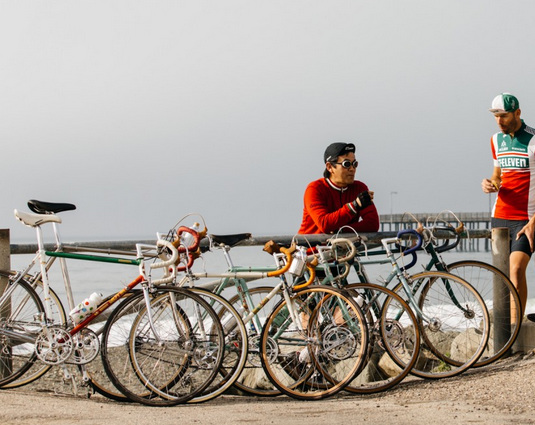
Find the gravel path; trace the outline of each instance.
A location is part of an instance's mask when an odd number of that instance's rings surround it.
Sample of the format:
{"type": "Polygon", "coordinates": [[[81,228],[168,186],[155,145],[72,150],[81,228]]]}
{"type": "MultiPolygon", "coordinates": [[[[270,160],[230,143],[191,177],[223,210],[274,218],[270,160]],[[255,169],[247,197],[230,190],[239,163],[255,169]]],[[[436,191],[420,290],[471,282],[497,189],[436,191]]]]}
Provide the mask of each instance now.
{"type": "Polygon", "coordinates": [[[368,396],[357,396],[344,393],[326,400],[313,402],[296,401],[284,396],[273,398],[262,398],[226,395],[206,403],[197,405],[186,405],[167,408],[154,408],[134,404],[113,402],[96,395],[88,399],[81,390],[76,396],[66,385],[58,385],[53,374],[34,385],[16,389],[0,391],[0,421],[3,425],[20,424],[61,425],[105,423],[109,425],[132,425],[154,423],[160,425],[193,424],[220,425],[245,423],[250,424],[297,424],[316,425],[328,423],[403,424],[450,424],[454,423],[487,424],[535,424],[535,356],[531,353],[525,355],[516,355],[488,367],[469,371],[458,377],[434,381],[427,381],[413,378],[384,393],[368,396]]]}

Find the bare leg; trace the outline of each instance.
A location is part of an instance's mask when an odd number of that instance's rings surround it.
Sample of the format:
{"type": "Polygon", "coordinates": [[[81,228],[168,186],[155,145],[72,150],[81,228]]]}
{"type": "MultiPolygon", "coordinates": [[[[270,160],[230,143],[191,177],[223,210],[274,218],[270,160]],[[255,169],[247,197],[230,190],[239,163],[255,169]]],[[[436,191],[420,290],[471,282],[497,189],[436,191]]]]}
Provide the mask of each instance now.
{"type": "Polygon", "coordinates": [[[525,311],[527,300],[527,287],[526,270],[529,263],[530,257],[523,252],[519,251],[513,251],[510,256],[510,278],[512,282],[515,286],[519,294],[521,304],[522,314],[522,318],[525,311]]]}

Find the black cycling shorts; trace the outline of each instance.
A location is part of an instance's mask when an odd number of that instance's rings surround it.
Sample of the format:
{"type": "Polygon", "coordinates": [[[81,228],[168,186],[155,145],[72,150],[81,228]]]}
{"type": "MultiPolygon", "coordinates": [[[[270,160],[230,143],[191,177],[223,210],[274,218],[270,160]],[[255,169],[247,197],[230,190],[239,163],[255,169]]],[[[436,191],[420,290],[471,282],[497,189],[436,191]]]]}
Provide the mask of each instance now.
{"type": "Polygon", "coordinates": [[[491,218],[491,228],[496,228],[501,227],[509,229],[510,239],[510,252],[519,251],[526,253],[530,258],[532,254],[528,239],[524,234],[517,240],[517,234],[528,222],[528,220],[511,220],[495,218],[491,218]]]}

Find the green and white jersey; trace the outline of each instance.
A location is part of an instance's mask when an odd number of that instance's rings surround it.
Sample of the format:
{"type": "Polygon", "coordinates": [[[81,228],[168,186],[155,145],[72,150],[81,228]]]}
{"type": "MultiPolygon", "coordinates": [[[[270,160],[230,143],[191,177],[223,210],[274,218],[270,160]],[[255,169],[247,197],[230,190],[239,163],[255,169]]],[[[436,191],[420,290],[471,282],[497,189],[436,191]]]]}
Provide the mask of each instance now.
{"type": "Polygon", "coordinates": [[[530,218],[535,212],[535,129],[522,122],[522,126],[515,134],[511,135],[500,132],[492,136],[491,145],[495,168],[500,166],[502,182],[492,213],[493,217],[512,220],[525,220],[530,218]]]}

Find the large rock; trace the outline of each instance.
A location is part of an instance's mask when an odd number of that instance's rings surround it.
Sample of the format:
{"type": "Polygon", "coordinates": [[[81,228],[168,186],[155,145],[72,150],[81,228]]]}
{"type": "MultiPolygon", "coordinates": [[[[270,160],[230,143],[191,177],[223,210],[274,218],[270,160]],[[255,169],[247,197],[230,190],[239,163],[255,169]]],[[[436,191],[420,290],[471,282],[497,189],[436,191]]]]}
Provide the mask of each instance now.
{"type": "Polygon", "coordinates": [[[274,388],[273,385],[269,379],[265,374],[262,368],[248,368],[246,367],[243,371],[239,378],[239,382],[248,387],[253,388],[267,390],[271,390],[274,388]]]}
{"type": "Polygon", "coordinates": [[[459,361],[468,361],[472,357],[479,347],[481,340],[481,331],[478,329],[470,328],[465,331],[460,333],[453,341],[451,345],[451,353],[453,358],[459,361]]]}
{"type": "MultiPolygon", "coordinates": [[[[455,338],[458,338],[459,332],[452,331],[442,332],[433,332],[427,330],[425,335],[431,345],[437,349],[441,353],[451,353],[451,345],[455,338]]],[[[425,340],[422,335],[422,339],[425,340]]]]}
{"type": "MultiPolygon", "coordinates": [[[[434,354],[432,350],[430,350],[429,345],[423,335],[421,338],[420,353],[415,368],[421,371],[428,373],[444,366],[443,361],[434,354]]],[[[458,335],[458,332],[448,331],[450,332],[433,332],[427,331],[426,337],[431,345],[439,352],[447,355],[451,354],[451,344],[458,335]]]]}
{"type": "Polygon", "coordinates": [[[363,385],[369,382],[373,382],[379,379],[383,379],[389,376],[382,371],[379,367],[379,363],[383,354],[377,352],[372,354],[366,365],[356,378],[352,381],[350,385],[356,387],[363,385]]]}
{"type": "MultiPolygon", "coordinates": [[[[401,373],[401,369],[397,363],[393,360],[389,354],[385,352],[385,353],[380,359],[378,364],[378,368],[387,376],[393,377],[398,375],[401,373]]],[[[407,354],[407,362],[410,360],[408,352],[407,354]]]]}

